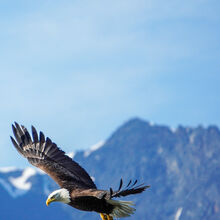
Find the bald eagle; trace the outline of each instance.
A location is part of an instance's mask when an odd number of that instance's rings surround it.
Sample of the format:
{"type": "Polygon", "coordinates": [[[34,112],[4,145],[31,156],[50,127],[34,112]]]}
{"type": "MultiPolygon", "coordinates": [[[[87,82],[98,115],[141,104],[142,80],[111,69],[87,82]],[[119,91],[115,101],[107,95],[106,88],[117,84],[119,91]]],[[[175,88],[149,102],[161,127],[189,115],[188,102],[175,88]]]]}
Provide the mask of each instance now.
{"type": "Polygon", "coordinates": [[[113,220],[113,217],[120,218],[129,216],[135,212],[134,204],[129,201],[123,201],[112,199],[115,198],[143,192],[149,186],[141,184],[137,186],[137,181],[130,182],[122,189],[123,182],[121,178],[118,190],[114,191],[110,188],[109,190],[102,190],[98,189],[86,171],[77,163],[69,157],[51,141],[48,137],[46,139],[42,132],[37,133],[36,129],[32,125],[32,138],[27,129],[23,126],[15,122],[12,128],[15,139],[11,137],[12,142],[17,151],[29,161],[33,165],[39,168],[48,174],[60,187],[60,188],[49,195],[46,201],[47,206],[52,202],[58,201],[69,205],[77,209],[85,211],[94,211],[100,214],[102,220],[113,220]]]}

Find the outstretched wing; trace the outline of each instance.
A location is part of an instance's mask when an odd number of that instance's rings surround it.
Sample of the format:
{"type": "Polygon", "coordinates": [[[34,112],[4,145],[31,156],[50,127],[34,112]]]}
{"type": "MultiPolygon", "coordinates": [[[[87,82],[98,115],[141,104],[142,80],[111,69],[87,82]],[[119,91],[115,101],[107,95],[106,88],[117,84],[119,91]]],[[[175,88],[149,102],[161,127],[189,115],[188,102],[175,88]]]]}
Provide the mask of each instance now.
{"type": "Polygon", "coordinates": [[[28,159],[31,164],[39,168],[48,174],[52,179],[58,183],[61,188],[73,189],[76,188],[82,188],[86,189],[88,188],[92,188],[96,189],[96,187],[92,180],[88,174],[81,166],[66,155],[64,151],[60,150],[55,143],[53,143],[47,136],[46,140],[42,132],[39,133],[39,138],[36,130],[32,125],[32,139],[26,128],[22,126],[15,122],[15,127],[13,124],[12,128],[15,138],[11,137],[12,142],[15,147],[19,153],[23,156],[28,159]]]}

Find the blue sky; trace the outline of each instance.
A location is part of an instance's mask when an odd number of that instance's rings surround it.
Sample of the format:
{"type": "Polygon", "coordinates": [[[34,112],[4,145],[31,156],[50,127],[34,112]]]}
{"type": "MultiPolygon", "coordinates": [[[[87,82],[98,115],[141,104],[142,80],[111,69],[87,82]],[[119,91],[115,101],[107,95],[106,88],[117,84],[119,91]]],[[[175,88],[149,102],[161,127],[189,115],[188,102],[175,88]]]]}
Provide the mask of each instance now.
{"type": "Polygon", "coordinates": [[[122,0],[102,1],[98,0],[90,1],[86,0],[70,1],[24,1],[0,1],[0,8],[0,96],[1,100],[0,147],[0,166],[15,166],[22,167],[29,164],[13,149],[8,136],[12,134],[10,125],[14,120],[30,128],[31,123],[41,130],[67,152],[81,149],[85,149],[101,140],[105,140],[117,127],[130,118],[137,116],[150,121],[175,127],[181,124],[185,126],[191,126],[215,124],[220,126],[220,29],[220,2],[216,0],[190,0],[183,1],[175,0],[169,0],[165,2],[161,0],[122,0]]]}

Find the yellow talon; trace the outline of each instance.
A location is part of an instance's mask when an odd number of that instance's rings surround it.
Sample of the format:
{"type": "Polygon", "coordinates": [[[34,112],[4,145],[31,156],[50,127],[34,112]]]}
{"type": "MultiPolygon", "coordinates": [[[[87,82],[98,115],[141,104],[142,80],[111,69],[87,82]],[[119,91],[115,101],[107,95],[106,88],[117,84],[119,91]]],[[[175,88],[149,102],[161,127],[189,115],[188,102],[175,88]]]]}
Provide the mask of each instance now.
{"type": "Polygon", "coordinates": [[[113,220],[113,217],[109,215],[107,215],[107,220],[113,220]]]}
{"type": "Polygon", "coordinates": [[[112,216],[101,213],[100,212],[101,219],[104,220],[113,220],[113,217],[112,216]]]}
{"type": "Polygon", "coordinates": [[[108,220],[106,215],[102,213],[100,213],[101,219],[104,220],[108,220]]]}

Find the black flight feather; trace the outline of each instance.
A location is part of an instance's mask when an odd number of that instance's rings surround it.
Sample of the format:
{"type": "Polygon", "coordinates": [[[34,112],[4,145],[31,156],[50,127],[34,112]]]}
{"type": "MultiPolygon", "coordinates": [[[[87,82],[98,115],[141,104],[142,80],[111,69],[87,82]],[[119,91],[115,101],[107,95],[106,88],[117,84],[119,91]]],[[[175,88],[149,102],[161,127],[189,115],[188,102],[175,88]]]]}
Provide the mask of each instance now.
{"type": "Polygon", "coordinates": [[[45,137],[43,133],[43,132],[40,131],[39,135],[40,133],[40,142],[42,145],[45,141],[45,137]]]}
{"type": "MultiPolygon", "coordinates": [[[[140,193],[144,191],[146,189],[150,187],[151,186],[149,186],[142,184],[141,184],[137,186],[134,186],[137,184],[137,180],[135,180],[133,184],[131,186],[129,185],[133,182],[130,180],[128,184],[124,189],[113,192],[110,191],[110,196],[111,198],[116,197],[126,196],[128,195],[140,193]]],[[[122,186],[121,183],[122,181],[120,181],[120,188],[119,186],[120,190],[122,186]]]]}
{"type": "Polygon", "coordinates": [[[120,184],[118,190],[119,192],[123,184],[123,180],[121,178],[120,180],[120,184]]]}
{"type": "Polygon", "coordinates": [[[130,180],[126,187],[126,188],[131,184],[132,180],[130,180]]]}
{"type": "Polygon", "coordinates": [[[38,135],[36,130],[34,126],[30,127],[32,128],[32,132],[33,142],[37,143],[38,141],[38,135]]]}

